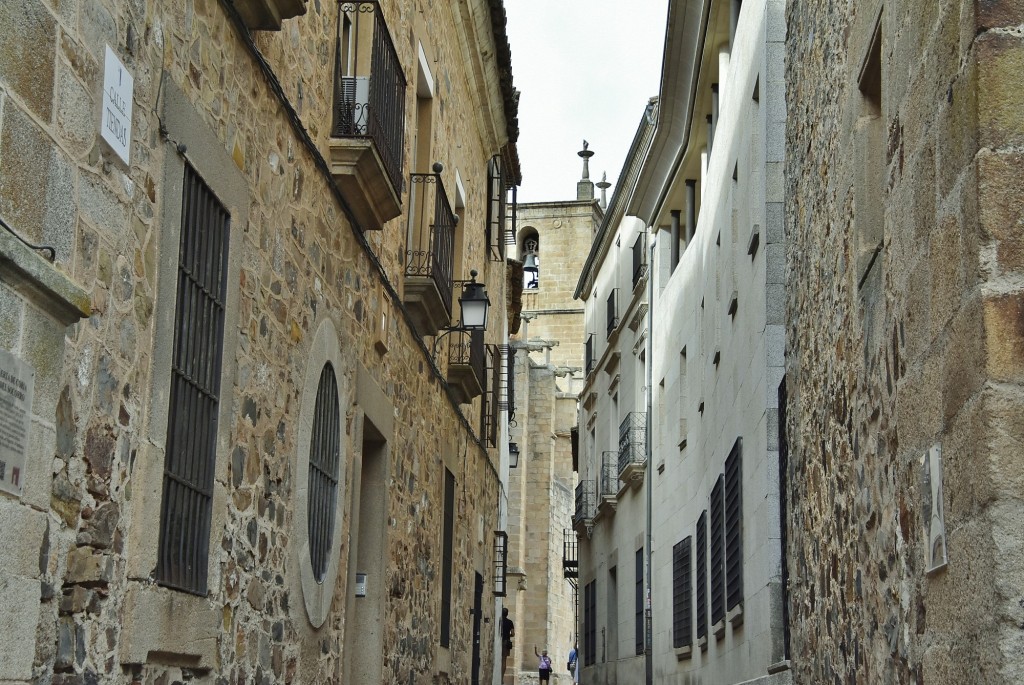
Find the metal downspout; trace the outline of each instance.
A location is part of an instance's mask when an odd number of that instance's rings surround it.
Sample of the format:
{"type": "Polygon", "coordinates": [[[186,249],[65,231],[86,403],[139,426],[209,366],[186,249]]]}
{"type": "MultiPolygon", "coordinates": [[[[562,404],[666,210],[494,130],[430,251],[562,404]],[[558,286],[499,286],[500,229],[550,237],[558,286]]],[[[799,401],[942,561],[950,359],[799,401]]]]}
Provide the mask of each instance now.
{"type": "Polygon", "coordinates": [[[647,418],[645,430],[646,473],[646,529],[645,533],[646,575],[647,595],[646,600],[645,653],[645,685],[653,685],[653,613],[652,590],[652,492],[653,488],[652,475],[652,436],[651,423],[653,419],[653,392],[652,388],[653,370],[653,289],[655,266],[654,259],[658,233],[655,231],[650,248],[648,279],[648,304],[645,376],[646,390],[646,406],[647,418]]]}

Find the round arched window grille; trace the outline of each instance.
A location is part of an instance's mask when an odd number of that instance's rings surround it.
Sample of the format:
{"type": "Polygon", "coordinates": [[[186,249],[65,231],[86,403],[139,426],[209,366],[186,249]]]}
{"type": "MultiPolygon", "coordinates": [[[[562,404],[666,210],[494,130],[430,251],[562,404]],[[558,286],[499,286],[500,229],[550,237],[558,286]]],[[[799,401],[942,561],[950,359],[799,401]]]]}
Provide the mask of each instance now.
{"type": "Polygon", "coordinates": [[[318,387],[310,443],[307,503],[308,534],[311,566],[317,583],[322,583],[326,573],[332,544],[337,501],[340,449],[340,417],[337,382],[331,363],[326,363],[323,368],[318,387]]]}

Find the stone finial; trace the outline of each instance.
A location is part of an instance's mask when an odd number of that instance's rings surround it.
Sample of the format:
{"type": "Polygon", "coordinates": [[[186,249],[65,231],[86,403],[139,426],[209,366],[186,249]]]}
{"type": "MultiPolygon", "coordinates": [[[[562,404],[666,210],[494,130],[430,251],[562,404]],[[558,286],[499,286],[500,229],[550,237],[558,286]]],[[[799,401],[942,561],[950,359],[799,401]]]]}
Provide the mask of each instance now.
{"type": "Polygon", "coordinates": [[[596,187],[600,189],[601,195],[600,205],[603,211],[607,209],[607,199],[606,194],[607,190],[611,185],[611,183],[607,181],[607,177],[606,172],[602,172],[602,178],[600,182],[596,183],[596,187]]]}
{"type": "Polygon", "coordinates": [[[593,151],[589,150],[589,144],[585,139],[583,142],[583,149],[577,153],[583,160],[583,167],[582,178],[577,184],[577,200],[594,200],[594,185],[589,179],[589,159],[594,155],[593,151]]]}

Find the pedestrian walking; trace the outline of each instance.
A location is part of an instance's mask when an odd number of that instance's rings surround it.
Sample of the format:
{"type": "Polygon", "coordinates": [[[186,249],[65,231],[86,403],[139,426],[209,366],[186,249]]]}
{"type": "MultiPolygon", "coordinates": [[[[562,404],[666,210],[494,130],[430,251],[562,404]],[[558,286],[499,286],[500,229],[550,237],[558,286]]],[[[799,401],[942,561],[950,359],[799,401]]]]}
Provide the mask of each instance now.
{"type": "Polygon", "coordinates": [[[578,685],[579,681],[579,675],[578,652],[577,646],[575,642],[569,653],[568,658],[567,667],[569,672],[572,676],[574,685],[578,685]]]}

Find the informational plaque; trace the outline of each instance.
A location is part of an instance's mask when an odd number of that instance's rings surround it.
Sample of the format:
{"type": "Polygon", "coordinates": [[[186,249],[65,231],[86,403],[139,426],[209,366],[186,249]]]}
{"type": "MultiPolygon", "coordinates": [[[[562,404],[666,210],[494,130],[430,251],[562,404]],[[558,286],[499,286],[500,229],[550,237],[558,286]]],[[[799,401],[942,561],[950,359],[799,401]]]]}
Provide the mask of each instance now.
{"type": "Polygon", "coordinates": [[[22,494],[29,443],[35,370],[7,351],[0,348],[0,490],[20,497],[22,494]]]}
{"type": "Polygon", "coordinates": [[[103,138],[126,164],[129,164],[131,136],[134,80],[132,75],[108,45],[105,52],[103,94],[102,103],[102,114],[100,131],[103,138]]]}

